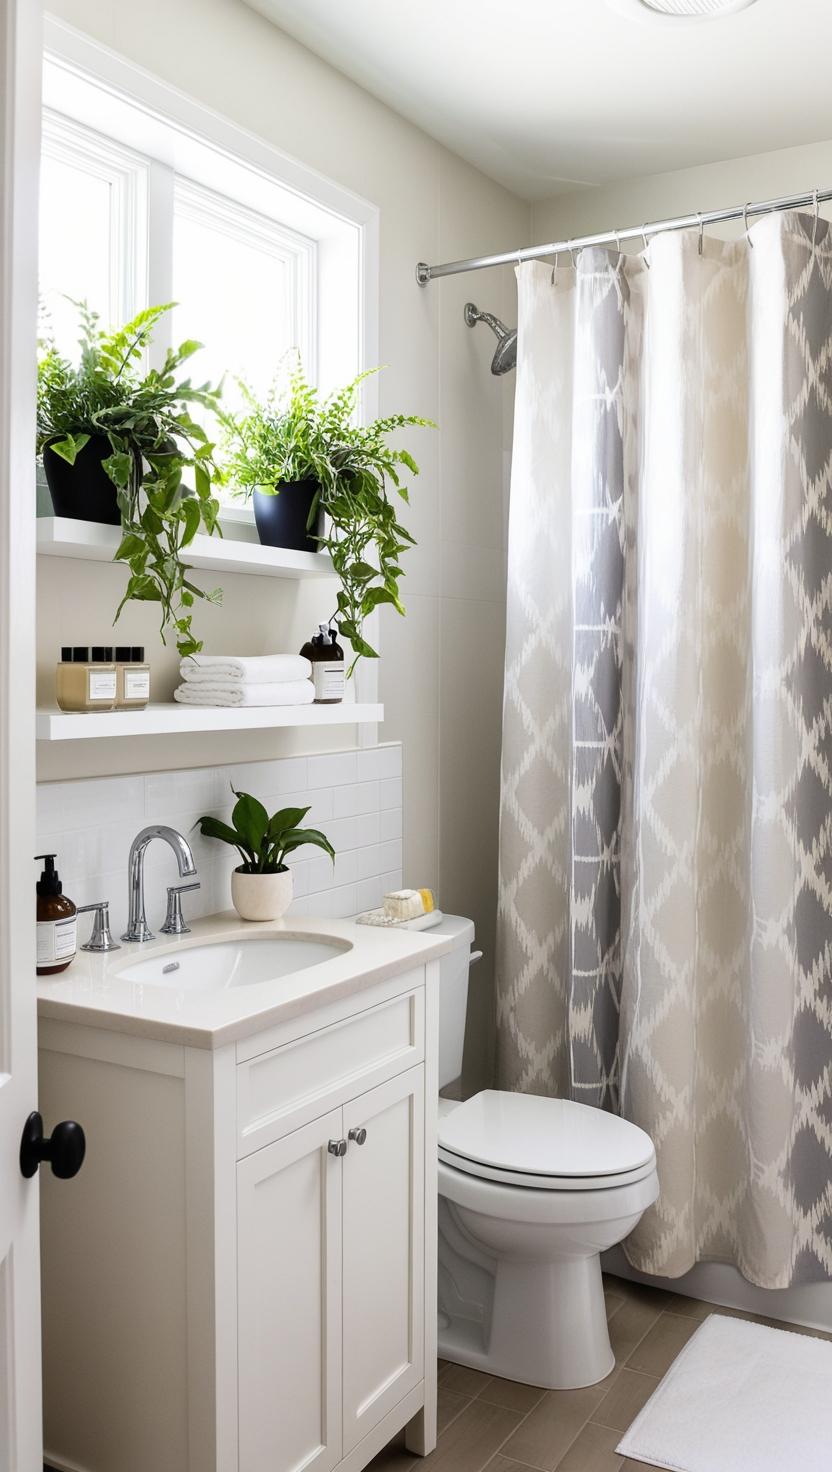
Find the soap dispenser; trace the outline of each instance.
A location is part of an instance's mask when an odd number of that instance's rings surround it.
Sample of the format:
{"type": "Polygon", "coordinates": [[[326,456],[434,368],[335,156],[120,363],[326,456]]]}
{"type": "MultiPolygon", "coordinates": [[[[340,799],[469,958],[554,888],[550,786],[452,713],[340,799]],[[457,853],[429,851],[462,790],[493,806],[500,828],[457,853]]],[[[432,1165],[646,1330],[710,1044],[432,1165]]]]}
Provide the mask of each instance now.
{"type": "Polygon", "coordinates": [[[77,913],[75,904],[62,893],[62,884],[54,863],[55,853],[35,856],[36,860],[43,860],[45,866],[36,887],[37,900],[36,959],[38,975],[52,975],[64,971],[75,957],[77,946],[77,913]]]}
{"type": "Polygon", "coordinates": [[[302,647],[300,654],[311,661],[314,690],[314,704],[338,704],[343,700],[345,691],[345,671],[344,652],[336,639],[336,632],[327,623],[321,623],[317,633],[302,647]]]}

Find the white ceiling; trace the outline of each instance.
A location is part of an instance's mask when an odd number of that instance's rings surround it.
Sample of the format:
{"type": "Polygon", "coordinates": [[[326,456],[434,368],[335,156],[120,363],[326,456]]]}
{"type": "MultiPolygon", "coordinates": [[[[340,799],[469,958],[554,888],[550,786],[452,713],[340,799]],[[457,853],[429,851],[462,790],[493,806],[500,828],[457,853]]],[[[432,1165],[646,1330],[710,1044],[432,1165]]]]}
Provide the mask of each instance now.
{"type": "Polygon", "coordinates": [[[247,0],[281,28],[447,146],[526,199],[536,199],[593,185],[832,137],[832,0],[759,0],[749,8],[715,22],[691,23],[630,14],[631,0],[435,0],[247,0]]]}

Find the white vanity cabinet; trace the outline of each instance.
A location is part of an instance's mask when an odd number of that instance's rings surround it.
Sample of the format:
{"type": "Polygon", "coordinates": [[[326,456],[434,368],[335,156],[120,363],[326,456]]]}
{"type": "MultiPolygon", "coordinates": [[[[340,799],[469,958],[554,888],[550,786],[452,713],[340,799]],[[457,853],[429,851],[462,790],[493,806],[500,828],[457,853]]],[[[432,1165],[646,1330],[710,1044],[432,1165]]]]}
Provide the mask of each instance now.
{"type": "Polygon", "coordinates": [[[47,1119],[70,1114],[84,1124],[89,1148],[84,1168],[72,1183],[43,1181],[45,1444],[48,1463],[67,1472],[356,1472],[405,1424],[413,1451],[429,1452],[435,1441],[437,962],[428,962],[373,987],[211,1049],[51,1019],[41,1022],[41,1109],[47,1119]]]}
{"type": "Polygon", "coordinates": [[[240,1161],[237,1173],[240,1472],[295,1472],[301,1468],[330,1472],[424,1377],[423,1266],[423,1149],[424,1065],[420,1065],[240,1161]]]}

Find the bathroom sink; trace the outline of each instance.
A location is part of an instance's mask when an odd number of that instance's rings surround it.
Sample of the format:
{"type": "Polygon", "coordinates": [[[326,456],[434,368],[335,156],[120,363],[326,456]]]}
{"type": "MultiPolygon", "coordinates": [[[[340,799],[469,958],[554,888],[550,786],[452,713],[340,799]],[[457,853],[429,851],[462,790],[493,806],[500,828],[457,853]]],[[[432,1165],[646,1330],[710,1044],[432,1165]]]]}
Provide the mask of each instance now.
{"type": "Polygon", "coordinates": [[[212,942],[157,954],[124,966],[117,973],[120,980],[189,990],[215,991],[268,982],[324,963],[350,948],[342,943],[288,936],[266,936],[212,942]]]}

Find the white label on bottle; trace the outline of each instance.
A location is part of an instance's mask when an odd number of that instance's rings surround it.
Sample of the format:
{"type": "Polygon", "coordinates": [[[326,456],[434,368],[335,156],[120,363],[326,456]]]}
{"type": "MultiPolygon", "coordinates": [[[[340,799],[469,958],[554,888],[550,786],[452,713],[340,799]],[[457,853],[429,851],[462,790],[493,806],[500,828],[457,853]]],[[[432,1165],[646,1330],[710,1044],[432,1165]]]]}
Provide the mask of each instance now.
{"type": "Polygon", "coordinates": [[[88,697],[89,701],[113,702],[116,697],[116,673],[115,668],[111,669],[96,670],[91,667],[88,671],[88,697]]]}
{"type": "Polygon", "coordinates": [[[75,915],[57,920],[38,921],[36,927],[36,961],[38,966],[53,964],[70,959],[75,955],[77,947],[77,921],[75,915]]]}
{"type": "Polygon", "coordinates": [[[150,693],[150,674],[148,670],[135,670],[125,669],[123,681],[124,695],[124,700],[148,701],[150,693]]]}
{"type": "Polygon", "coordinates": [[[342,700],[345,692],[345,666],[343,661],[315,661],[313,665],[313,678],[316,700],[342,700]]]}

